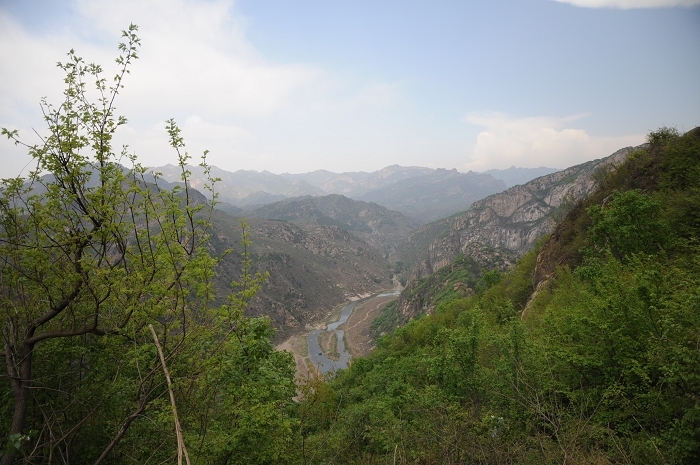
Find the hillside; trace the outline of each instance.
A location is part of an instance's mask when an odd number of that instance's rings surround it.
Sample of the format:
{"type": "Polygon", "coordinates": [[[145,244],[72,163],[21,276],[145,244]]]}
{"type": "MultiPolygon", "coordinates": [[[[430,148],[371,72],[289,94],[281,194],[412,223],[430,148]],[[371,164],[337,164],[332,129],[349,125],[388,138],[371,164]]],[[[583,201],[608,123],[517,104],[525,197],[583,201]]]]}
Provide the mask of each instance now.
{"type": "Polygon", "coordinates": [[[316,225],[321,226],[335,226],[345,230],[361,238],[379,251],[387,256],[394,251],[398,243],[406,237],[419,224],[414,220],[377,204],[353,200],[341,195],[334,194],[325,196],[296,198],[292,198],[253,209],[246,209],[244,214],[248,217],[272,219],[287,221],[300,226],[316,225]]]}
{"type": "MultiPolygon", "coordinates": [[[[250,316],[268,315],[277,331],[276,338],[281,339],[321,320],[335,307],[351,298],[391,287],[391,273],[385,258],[366,242],[335,225],[309,225],[301,227],[290,222],[251,218],[247,222],[252,244],[248,246],[253,272],[269,273],[269,277],[247,310],[250,316]]],[[[218,255],[232,248],[232,253],[226,254],[220,264],[216,286],[222,303],[231,282],[240,278],[242,244],[241,237],[240,219],[215,209],[212,219],[213,230],[212,247],[218,255]]]]}
{"type": "Polygon", "coordinates": [[[649,135],[650,144],[631,153],[625,163],[600,173],[598,189],[575,206],[541,247],[525,253],[515,268],[506,274],[490,272],[475,284],[474,295],[464,296],[461,288],[433,282],[437,299],[434,313],[413,321],[379,342],[378,350],[329,382],[318,380],[298,409],[309,424],[302,434],[306,449],[337,463],[567,463],[692,464],[700,462],[700,314],[700,192],[700,127],[682,136],[665,128],[649,135]],[[535,291],[532,276],[539,276],[539,292],[535,291]]]}
{"type": "Polygon", "coordinates": [[[531,248],[539,237],[553,230],[556,216],[561,217],[577,200],[586,196],[594,189],[596,182],[594,178],[596,171],[605,166],[621,164],[632,149],[624,148],[605,158],[589,162],[537,178],[523,185],[518,185],[475,202],[467,211],[422,227],[413,232],[399,247],[396,258],[404,263],[407,269],[411,270],[409,280],[429,275],[451,261],[471,244],[483,244],[495,248],[501,248],[520,254],[531,248]]]}
{"type": "Polygon", "coordinates": [[[396,182],[388,186],[370,191],[358,197],[362,200],[374,202],[400,212],[408,216],[415,218],[424,223],[436,220],[466,209],[475,201],[504,190],[506,186],[502,181],[495,180],[492,176],[472,172],[460,173],[455,170],[438,169],[428,174],[414,177],[396,182]]]}

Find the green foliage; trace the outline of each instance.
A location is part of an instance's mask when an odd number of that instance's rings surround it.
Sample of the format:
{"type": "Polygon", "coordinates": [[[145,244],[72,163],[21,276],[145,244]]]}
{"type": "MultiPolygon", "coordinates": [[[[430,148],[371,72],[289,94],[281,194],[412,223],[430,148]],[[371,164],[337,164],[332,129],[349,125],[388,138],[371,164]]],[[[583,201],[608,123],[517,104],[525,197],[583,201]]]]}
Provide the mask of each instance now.
{"type": "Polygon", "coordinates": [[[678,130],[674,127],[663,127],[655,131],[650,132],[647,137],[648,144],[652,147],[659,147],[664,146],[668,144],[673,141],[677,140],[680,136],[678,130]]]}
{"type": "MultiPolygon", "coordinates": [[[[133,24],[120,45],[119,72],[109,86],[98,65],[86,64],[71,50],[68,62],[58,65],[65,73],[64,101],[57,108],[43,101],[48,133],[40,145],[25,146],[38,165],[28,178],[3,179],[0,189],[0,316],[7,373],[0,378],[1,424],[8,433],[2,464],[10,464],[16,458],[22,463],[138,463],[171,461],[176,451],[187,448],[190,457],[214,463],[272,463],[284,457],[295,421],[287,412],[295,392],[291,355],[274,350],[269,320],[245,318],[242,312],[266,276],[251,276],[247,232],[243,224],[243,272],[226,305],[213,306],[213,284],[218,258],[209,254],[211,203],[198,202],[189,186],[188,156],[178,126],[169,119],[166,129],[182,170],[182,185],[169,190],[148,182],[146,171],[125,148],[117,155],[111,145],[112,135],[127,119],[114,115],[114,102],[140,44],[133,24]],[[184,433],[184,444],[175,438],[173,398],[184,433]],[[148,326],[154,326],[166,360],[162,365],[148,326]],[[165,382],[166,367],[173,386],[165,382]]],[[[2,130],[5,135],[23,145],[16,131],[2,130]]],[[[214,178],[206,185],[215,201],[214,178]]]]}
{"type": "Polygon", "coordinates": [[[419,286],[433,286],[435,313],[413,320],[381,340],[377,350],[325,385],[337,402],[337,416],[303,432],[308,442],[318,448],[319,464],[332,458],[335,463],[620,463],[692,464],[700,461],[700,264],[699,228],[694,227],[700,205],[696,189],[686,182],[687,170],[680,169],[700,154],[693,133],[680,136],[670,131],[650,135],[651,148],[634,153],[629,161],[607,173],[599,191],[568,214],[565,231],[558,230],[539,252],[544,261],[584,246],[585,261],[557,267],[552,278],[533,295],[534,271],[541,266],[537,251],[524,256],[510,273],[485,273],[474,295],[464,298],[440,291],[448,287],[425,281],[419,286]],[[527,316],[521,313],[527,302],[527,316]]]}
{"type": "Polygon", "coordinates": [[[661,216],[661,204],[651,196],[643,194],[637,190],[613,193],[611,200],[604,206],[596,205],[589,207],[588,212],[594,224],[589,231],[589,241],[598,247],[609,248],[613,255],[620,260],[627,258],[636,253],[656,253],[667,245],[671,234],[671,228],[661,216]]]}
{"type": "Polygon", "coordinates": [[[370,326],[370,332],[375,340],[384,335],[392,332],[401,322],[402,316],[398,310],[396,300],[395,300],[385,305],[380,311],[379,316],[377,316],[370,326]]]}

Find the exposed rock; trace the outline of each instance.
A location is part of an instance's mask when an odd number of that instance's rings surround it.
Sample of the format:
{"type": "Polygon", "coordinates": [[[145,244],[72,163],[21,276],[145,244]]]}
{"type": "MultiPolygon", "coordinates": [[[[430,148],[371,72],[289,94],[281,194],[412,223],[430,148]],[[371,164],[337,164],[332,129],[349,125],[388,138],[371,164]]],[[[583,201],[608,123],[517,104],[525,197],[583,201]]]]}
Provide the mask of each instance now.
{"type": "Polygon", "coordinates": [[[461,253],[468,255],[471,244],[485,244],[495,248],[507,249],[521,255],[532,247],[537,239],[552,231],[556,223],[554,217],[571,207],[573,203],[589,194],[595,187],[594,172],[603,166],[621,164],[633,149],[629,147],[620,150],[606,158],[589,162],[538,178],[523,185],[515,186],[505,191],[475,202],[466,212],[451,217],[440,237],[435,238],[430,244],[426,254],[415,264],[409,279],[416,279],[433,273],[451,262],[461,253]]]}

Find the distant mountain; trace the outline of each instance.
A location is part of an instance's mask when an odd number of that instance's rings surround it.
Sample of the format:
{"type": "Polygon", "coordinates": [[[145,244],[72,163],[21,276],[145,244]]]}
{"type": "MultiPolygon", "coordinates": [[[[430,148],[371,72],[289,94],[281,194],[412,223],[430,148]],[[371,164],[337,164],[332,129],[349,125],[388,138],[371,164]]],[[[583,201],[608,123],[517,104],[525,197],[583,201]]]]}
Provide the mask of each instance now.
{"type": "MultiPolygon", "coordinates": [[[[242,207],[248,210],[290,198],[338,194],[357,200],[376,203],[416,219],[422,223],[433,221],[467,209],[471,203],[486,196],[499,192],[514,184],[524,182],[540,175],[557,171],[550,168],[510,168],[506,170],[491,170],[485,173],[461,173],[456,170],[436,169],[392,165],[374,172],[355,172],[335,173],[325,170],[296,174],[286,173],[279,175],[265,171],[261,172],[241,170],[234,172],[229,172],[213,166],[211,175],[222,180],[215,185],[221,201],[236,207],[242,207]]],[[[161,172],[165,181],[180,182],[181,168],[171,165],[152,169],[161,172]]],[[[202,167],[188,166],[191,173],[191,185],[201,190],[206,182],[202,167]]]]}
{"type": "MultiPolygon", "coordinates": [[[[260,172],[249,170],[239,170],[235,172],[231,172],[212,166],[211,171],[212,177],[221,179],[216,185],[216,190],[219,194],[220,200],[239,206],[244,205],[270,203],[284,198],[308,195],[324,195],[324,191],[301,180],[286,179],[276,174],[265,171],[260,172]]],[[[181,178],[181,170],[179,166],[168,165],[160,167],[152,168],[151,171],[161,172],[164,180],[171,182],[179,182],[181,178]]],[[[203,186],[206,182],[203,167],[187,165],[188,170],[192,173],[191,180],[191,186],[204,192],[203,186]]]]}
{"type": "Polygon", "coordinates": [[[466,210],[475,201],[495,193],[503,191],[506,187],[503,181],[497,181],[490,175],[471,172],[461,173],[456,170],[436,169],[425,175],[413,177],[398,181],[385,187],[373,190],[359,197],[362,200],[374,202],[417,219],[423,223],[432,221],[449,216],[457,212],[466,210]]]}
{"type": "Polygon", "coordinates": [[[504,181],[507,188],[526,183],[536,178],[562,170],[558,169],[544,167],[534,168],[516,168],[514,165],[509,168],[504,170],[500,169],[494,169],[482,172],[485,174],[491,174],[495,179],[504,181]]]}
{"type": "Polygon", "coordinates": [[[409,218],[398,212],[392,211],[375,203],[353,200],[342,195],[333,194],[325,196],[293,198],[266,205],[255,209],[248,209],[243,213],[248,217],[254,217],[287,221],[300,226],[316,225],[321,226],[335,226],[343,229],[361,238],[376,249],[388,256],[394,251],[397,244],[407,236],[410,231],[420,224],[416,221],[409,218]]]}
{"type": "Polygon", "coordinates": [[[397,165],[392,165],[372,173],[362,172],[354,172],[334,173],[324,170],[320,170],[309,173],[295,174],[284,173],[280,175],[286,179],[304,181],[320,189],[328,194],[341,194],[353,198],[357,198],[370,191],[382,188],[403,180],[432,173],[433,169],[418,167],[404,167],[397,165]]]}

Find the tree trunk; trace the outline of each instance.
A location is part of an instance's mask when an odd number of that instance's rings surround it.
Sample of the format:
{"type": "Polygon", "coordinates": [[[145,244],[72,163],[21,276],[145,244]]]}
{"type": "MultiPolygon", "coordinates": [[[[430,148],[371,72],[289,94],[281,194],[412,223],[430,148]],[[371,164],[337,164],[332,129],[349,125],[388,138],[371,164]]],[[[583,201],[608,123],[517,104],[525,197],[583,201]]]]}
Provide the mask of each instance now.
{"type": "MultiPolygon", "coordinates": [[[[10,430],[9,435],[20,433],[24,430],[30,396],[30,388],[33,350],[33,344],[24,343],[20,360],[19,371],[16,370],[12,362],[11,355],[11,349],[6,341],[5,350],[8,372],[13,390],[15,399],[13,418],[10,430]]],[[[15,458],[5,454],[0,460],[0,465],[11,465],[15,458]]]]}

